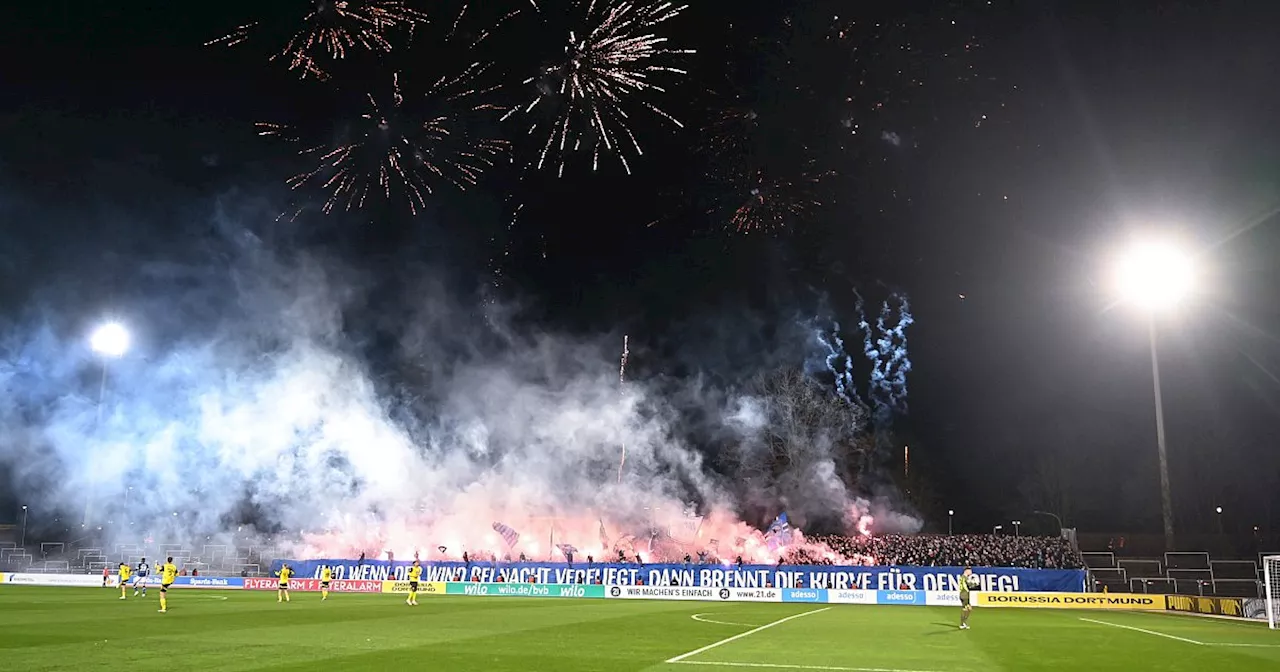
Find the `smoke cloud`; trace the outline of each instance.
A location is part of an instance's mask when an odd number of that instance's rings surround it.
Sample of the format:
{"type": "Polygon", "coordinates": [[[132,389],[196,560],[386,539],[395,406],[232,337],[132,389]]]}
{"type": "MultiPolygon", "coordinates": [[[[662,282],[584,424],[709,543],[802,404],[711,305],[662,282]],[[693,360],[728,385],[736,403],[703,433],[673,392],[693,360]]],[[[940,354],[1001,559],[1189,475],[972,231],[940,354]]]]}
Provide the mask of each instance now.
{"type": "MultiPolygon", "coordinates": [[[[84,335],[63,321],[42,319],[33,308],[5,326],[0,347],[0,459],[12,471],[12,488],[32,510],[71,521],[69,536],[98,536],[103,543],[225,543],[233,534],[274,537],[297,553],[320,555],[393,552],[457,558],[463,551],[553,557],[553,544],[567,543],[598,557],[618,548],[652,554],[710,549],[724,557],[770,558],[757,529],[781,511],[825,531],[853,531],[866,526],[865,515],[891,521],[893,508],[859,497],[855,459],[868,427],[865,409],[801,372],[802,351],[790,376],[754,378],[714,387],[696,375],[683,381],[619,379],[620,335],[593,340],[546,333],[518,323],[517,313],[463,299],[430,273],[400,279],[412,310],[386,311],[382,281],[325,255],[278,251],[250,232],[223,225],[218,241],[199,263],[152,263],[139,268],[155,292],[122,320],[135,331],[135,349],[106,362],[88,350],[84,335]],[[521,533],[519,544],[510,548],[492,527],[499,521],[521,533]],[[78,524],[87,503],[89,526],[78,524]]],[[[894,358],[881,379],[895,386],[905,368],[894,358]]]]}

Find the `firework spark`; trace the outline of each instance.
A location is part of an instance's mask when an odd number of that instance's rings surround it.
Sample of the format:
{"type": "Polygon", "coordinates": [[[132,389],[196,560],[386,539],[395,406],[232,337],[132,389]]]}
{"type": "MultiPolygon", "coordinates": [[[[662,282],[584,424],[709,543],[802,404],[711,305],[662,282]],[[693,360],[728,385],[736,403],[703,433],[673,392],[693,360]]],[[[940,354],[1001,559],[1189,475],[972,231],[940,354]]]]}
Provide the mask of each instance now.
{"type": "MultiPolygon", "coordinates": [[[[310,0],[308,11],[301,19],[302,27],[296,30],[281,49],[271,56],[271,60],[281,60],[302,77],[328,78],[327,63],[347,58],[350,51],[359,50],[384,54],[393,51],[393,45],[388,34],[399,28],[412,29],[416,24],[427,21],[427,15],[399,0],[310,0]]],[[[206,42],[206,46],[235,46],[247,41],[260,24],[255,22],[240,26],[222,37],[206,42]]]]}
{"type": "MultiPolygon", "coordinates": [[[[402,92],[399,73],[393,76],[393,86],[389,100],[367,93],[367,109],[351,127],[340,133],[337,141],[309,146],[298,153],[317,160],[317,167],[287,180],[293,190],[316,184],[328,195],[322,210],[327,214],[338,208],[353,210],[363,207],[370,196],[380,194],[390,200],[395,192],[402,192],[414,214],[426,205],[426,198],[434,192],[433,184],[444,182],[465,190],[476,183],[480,175],[506,154],[509,145],[503,140],[471,137],[461,116],[502,110],[484,100],[491,89],[477,88],[476,81],[487,68],[475,63],[458,76],[439,78],[424,94],[407,98],[402,92]]],[[[258,124],[260,133],[296,142],[291,128],[273,124],[258,124]]]]}
{"type": "Polygon", "coordinates": [[[816,173],[805,172],[793,179],[779,179],[771,177],[763,170],[757,170],[744,180],[741,188],[747,192],[728,217],[728,225],[740,234],[770,233],[789,228],[795,223],[809,215],[811,211],[823,204],[814,193],[815,187],[831,173],[816,173]]]}
{"type": "Polygon", "coordinates": [[[654,79],[664,76],[684,76],[687,72],[669,63],[694,51],[668,48],[667,39],[652,32],[687,9],[687,5],[625,0],[578,0],[574,8],[583,17],[576,29],[570,29],[563,59],[523,83],[536,84],[537,96],[521,112],[529,116],[546,110],[544,119],[533,123],[529,135],[546,135],[536,163],[539,170],[549,163],[558,163],[558,174],[562,176],[568,156],[582,151],[591,153],[593,170],[598,169],[601,153],[615,154],[629,174],[631,170],[628,154],[643,155],[643,149],[630,124],[633,116],[627,109],[634,104],[682,128],[682,123],[645,97],[666,92],[654,79]]]}

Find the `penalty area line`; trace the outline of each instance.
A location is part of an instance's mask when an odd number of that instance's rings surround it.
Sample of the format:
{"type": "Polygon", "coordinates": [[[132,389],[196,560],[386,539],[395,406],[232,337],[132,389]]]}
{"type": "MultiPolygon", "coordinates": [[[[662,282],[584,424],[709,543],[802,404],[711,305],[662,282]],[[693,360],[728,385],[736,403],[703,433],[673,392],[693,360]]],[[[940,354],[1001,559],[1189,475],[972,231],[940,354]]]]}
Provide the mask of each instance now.
{"type": "Polygon", "coordinates": [[[1130,626],[1081,617],[1079,620],[1086,622],[1139,632],[1146,634],[1165,638],[1195,645],[1203,646],[1207,643],[1195,640],[1156,631],[1130,626]]]}
{"type": "Polygon", "coordinates": [[[937,672],[928,670],[910,670],[894,668],[876,668],[806,665],[733,662],[701,661],[680,660],[671,664],[676,664],[729,667],[779,669],[845,672],[937,672]]]}
{"type": "Polygon", "coordinates": [[[786,617],[766,624],[753,629],[712,643],[703,647],[676,656],[666,660],[665,663],[678,663],[693,656],[746,637],[795,619],[829,610],[832,607],[826,607],[786,617]]]}

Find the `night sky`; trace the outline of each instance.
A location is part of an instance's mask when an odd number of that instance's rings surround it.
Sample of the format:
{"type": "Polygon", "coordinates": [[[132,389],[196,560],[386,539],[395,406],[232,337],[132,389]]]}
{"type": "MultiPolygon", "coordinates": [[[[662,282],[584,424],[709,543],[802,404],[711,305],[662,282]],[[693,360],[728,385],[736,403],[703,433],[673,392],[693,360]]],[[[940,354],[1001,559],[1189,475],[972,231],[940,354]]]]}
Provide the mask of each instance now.
{"type": "MultiPolygon", "coordinates": [[[[289,145],[256,134],[259,121],[325,130],[359,115],[362,95],[422,61],[449,68],[467,58],[431,40],[384,60],[355,56],[335,65],[333,82],[304,81],[267,56],[293,14],[264,15],[260,3],[77,3],[27,2],[7,12],[0,64],[0,316],[9,344],[39,323],[70,339],[110,312],[147,324],[154,349],[218,317],[217,285],[167,269],[209,264],[233,220],[277,250],[311,250],[363,271],[365,299],[348,333],[371,362],[390,346],[380,320],[414,304],[413,278],[429,268],[471,305],[516,306],[521,330],[631,341],[631,378],[653,381],[702,377],[728,385],[781,362],[798,368],[819,351],[797,326],[819,317],[854,323],[855,291],[876,304],[896,291],[911,300],[909,410],[894,420],[894,443],[910,445],[916,505],[929,530],[945,530],[947,508],[955,509],[957,528],[977,531],[1048,508],[1084,531],[1159,531],[1160,517],[1148,333],[1143,314],[1117,303],[1108,283],[1110,257],[1134,234],[1175,235],[1192,243],[1204,271],[1195,298],[1158,325],[1176,519],[1180,531],[1216,531],[1215,506],[1232,530],[1279,529],[1280,456],[1274,436],[1280,411],[1280,313],[1277,309],[1280,185],[1277,7],[1265,2],[810,2],[701,0],[659,28],[674,47],[696,49],[649,99],[683,123],[683,129],[645,112],[633,118],[644,156],[629,156],[631,175],[606,151],[597,170],[579,156],[564,171],[528,169],[540,146],[521,118],[476,130],[512,140],[514,160],[487,171],[466,191],[442,185],[415,216],[398,195],[325,215],[321,188],[288,189],[286,179],[309,166],[289,145]],[[740,232],[729,221],[754,186],[743,174],[763,174],[783,210],[760,230],[740,232]],[[203,45],[249,20],[263,20],[264,31],[235,49],[203,45]]],[[[563,3],[545,0],[541,18],[522,0],[496,0],[467,18],[479,26],[510,9],[523,10],[485,41],[503,105],[528,104],[536,88],[521,83],[562,48],[555,26],[563,3]]],[[[0,505],[14,509],[24,489],[12,473],[0,505]]],[[[897,447],[885,470],[902,470],[897,447]]]]}

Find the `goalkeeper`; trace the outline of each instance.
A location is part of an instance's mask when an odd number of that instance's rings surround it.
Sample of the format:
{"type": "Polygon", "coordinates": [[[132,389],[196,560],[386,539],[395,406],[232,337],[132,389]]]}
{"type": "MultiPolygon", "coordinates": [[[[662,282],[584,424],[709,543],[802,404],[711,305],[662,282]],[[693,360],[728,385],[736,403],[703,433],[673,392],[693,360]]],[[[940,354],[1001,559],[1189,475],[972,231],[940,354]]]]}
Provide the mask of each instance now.
{"type": "Polygon", "coordinates": [[[966,567],[960,580],[959,585],[959,597],[962,609],[960,628],[966,630],[970,627],[968,623],[972,611],[971,596],[971,591],[980,588],[980,581],[978,577],[974,575],[971,568],[966,567]]]}

